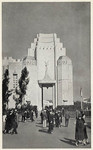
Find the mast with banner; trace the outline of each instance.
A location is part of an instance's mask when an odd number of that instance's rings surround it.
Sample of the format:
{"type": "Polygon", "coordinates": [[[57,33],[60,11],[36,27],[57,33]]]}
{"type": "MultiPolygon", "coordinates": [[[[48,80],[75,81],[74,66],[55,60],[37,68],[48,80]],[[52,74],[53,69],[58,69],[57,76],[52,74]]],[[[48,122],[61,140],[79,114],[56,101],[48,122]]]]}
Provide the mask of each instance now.
{"type": "Polygon", "coordinates": [[[80,92],[81,100],[81,109],[83,109],[83,97],[82,88],[80,88],[80,92]]]}

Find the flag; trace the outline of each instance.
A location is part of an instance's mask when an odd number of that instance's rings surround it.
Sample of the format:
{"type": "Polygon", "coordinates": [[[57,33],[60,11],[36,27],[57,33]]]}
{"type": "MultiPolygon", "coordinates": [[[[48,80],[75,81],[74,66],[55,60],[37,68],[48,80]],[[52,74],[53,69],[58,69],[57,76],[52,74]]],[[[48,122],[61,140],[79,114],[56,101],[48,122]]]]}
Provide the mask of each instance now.
{"type": "Polygon", "coordinates": [[[80,96],[83,97],[82,88],[80,88],[80,96]]]}
{"type": "Polygon", "coordinates": [[[90,98],[83,98],[83,102],[87,103],[91,103],[90,100],[90,98]]]}

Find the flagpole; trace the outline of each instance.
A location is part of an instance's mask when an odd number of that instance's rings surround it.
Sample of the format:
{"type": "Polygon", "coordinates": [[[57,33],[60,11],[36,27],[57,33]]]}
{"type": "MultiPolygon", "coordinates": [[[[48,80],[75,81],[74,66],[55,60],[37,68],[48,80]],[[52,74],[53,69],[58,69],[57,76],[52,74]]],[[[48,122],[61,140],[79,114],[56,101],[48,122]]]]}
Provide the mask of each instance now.
{"type": "Polygon", "coordinates": [[[82,99],[82,98],[81,96],[81,111],[83,108],[82,102],[83,104],[82,99]]]}
{"type": "Polygon", "coordinates": [[[82,88],[80,88],[80,92],[81,100],[81,111],[83,108],[83,97],[82,88]]]}

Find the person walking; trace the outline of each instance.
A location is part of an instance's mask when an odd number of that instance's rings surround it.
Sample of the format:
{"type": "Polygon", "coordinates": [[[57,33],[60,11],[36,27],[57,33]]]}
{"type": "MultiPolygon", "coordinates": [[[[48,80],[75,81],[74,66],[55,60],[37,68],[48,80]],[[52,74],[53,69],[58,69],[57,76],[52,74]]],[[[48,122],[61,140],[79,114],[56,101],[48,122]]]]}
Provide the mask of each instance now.
{"type": "Polygon", "coordinates": [[[23,107],[21,110],[22,118],[22,122],[25,122],[25,109],[23,107]]]}
{"type": "Polygon", "coordinates": [[[34,118],[33,110],[31,110],[30,113],[30,119],[33,123],[34,119],[33,116],[34,118]]]}
{"type": "Polygon", "coordinates": [[[37,119],[38,117],[38,110],[36,106],[35,111],[35,115],[37,119]]]}
{"type": "Polygon", "coordinates": [[[68,111],[66,111],[65,114],[65,127],[68,127],[69,123],[70,116],[68,111]]]}
{"type": "Polygon", "coordinates": [[[54,115],[52,111],[52,109],[50,109],[49,118],[49,127],[48,131],[49,133],[53,133],[54,123],[53,121],[55,120],[53,119],[54,115]]]}
{"type": "Polygon", "coordinates": [[[88,144],[89,143],[88,139],[87,130],[87,123],[85,121],[85,114],[82,114],[82,118],[84,125],[84,145],[88,144]]]}
{"type": "Polygon", "coordinates": [[[40,114],[41,118],[41,124],[43,124],[43,109],[40,114]]]}
{"type": "Polygon", "coordinates": [[[47,118],[47,123],[49,123],[49,116],[50,112],[48,106],[46,110],[47,118]]]}
{"type": "Polygon", "coordinates": [[[18,114],[16,109],[14,112],[14,118],[12,118],[13,123],[12,130],[11,134],[15,134],[13,133],[18,134],[17,130],[18,126],[18,114]]]}
{"type": "Polygon", "coordinates": [[[64,118],[64,108],[62,108],[62,114],[64,118]]]}
{"type": "Polygon", "coordinates": [[[46,127],[46,123],[47,117],[46,110],[44,110],[43,113],[43,127],[45,128],[46,127]]]}
{"type": "Polygon", "coordinates": [[[78,111],[80,110],[76,110],[76,119],[78,119],[78,116],[80,112],[78,111]]]}
{"type": "Polygon", "coordinates": [[[60,122],[61,122],[60,126],[62,126],[62,109],[60,112],[60,122]]]}
{"type": "Polygon", "coordinates": [[[36,118],[38,118],[38,110],[36,108],[35,113],[36,118]]]}
{"type": "Polygon", "coordinates": [[[7,114],[5,127],[4,134],[7,133],[9,133],[12,128],[12,124],[13,124],[12,118],[14,118],[13,109],[9,110],[8,110],[7,114]]]}
{"type": "Polygon", "coordinates": [[[59,120],[59,127],[61,127],[62,123],[62,116],[61,111],[58,112],[59,120]]]}
{"type": "Polygon", "coordinates": [[[84,121],[83,123],[81,112],[78,116],[77,120],[76,118],[76,123],[75,134],[76,146],[78,146],[79,145],[79,141],[80,142],[84,143],[84,121]]]}

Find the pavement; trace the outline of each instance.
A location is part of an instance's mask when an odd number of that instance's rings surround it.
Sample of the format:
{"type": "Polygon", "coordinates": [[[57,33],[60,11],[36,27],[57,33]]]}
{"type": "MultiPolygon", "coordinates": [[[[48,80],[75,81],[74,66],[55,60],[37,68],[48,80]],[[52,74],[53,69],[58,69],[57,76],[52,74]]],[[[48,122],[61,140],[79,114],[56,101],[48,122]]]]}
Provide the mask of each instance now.
{"type": "MultiPolygon", "coordinates": [[[[87,148],[91,148],[91,130],[90,126],[87,127],[87,131],[89,139],[89,144],[84,146],[84,145],[81,144],[77,147],[75,145],[75,123],[74,125],[75,119],[70,118],[69,126],[67,127],[65,127],[64,122],[65,122],[63,117],[63,120],[62,127],[60,128],[55,127],[54,130],[55,131],[51,134],[50,135],[47,131],[47,128],[43,128],[41,123],[40,122],[40,117],[36,119],[34,120],[36,121],[32,122],[30,120],[26,120],[28,121],[24,123],[23,122],[19,122],[18,130],[18,134],[12,134],[14,135],[8,134],[3,134],[3,148],[87,148]]],[[[86,119],[86,121],[89,125],[90,123],[90,118],[86,119]]]]}

